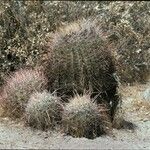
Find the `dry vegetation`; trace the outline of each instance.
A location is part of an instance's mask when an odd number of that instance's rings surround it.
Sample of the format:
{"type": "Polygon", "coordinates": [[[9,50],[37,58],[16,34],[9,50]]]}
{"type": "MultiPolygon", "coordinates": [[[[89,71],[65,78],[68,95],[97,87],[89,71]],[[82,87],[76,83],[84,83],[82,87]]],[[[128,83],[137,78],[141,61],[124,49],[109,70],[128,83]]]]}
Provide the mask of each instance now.
{"type": "Polygon", "coordinates": [[[121,81],[127,83],[132,83],[136,81],[141,82],[146,81],[149,75],[150,61],[150,49],[150,24],[149,20],[150,14],[150,3],[146,1],[135,1],[115,2],[105,1],[101,2],[67,1],[16,1],[12,0],[8,1],[3,0],[0,7],[1,8],[0,15],[0,56],[0,71],[1,69],[0,78],[0,84],[2,84],[4,75],[8,73],[24,66],[35,66],[39,59],[39,57],[45,53],[47,49],[45,46],[46,38],[51,31],[55,31],[57,27],[58,27],[69,22],[76,21],[77,19],[86,18],[94,16],[98,20],[103,22],[101,25],[106,36],[112,44],[110,44],[110,48],[116,50],[116,56],[118,64],[118,70],[121,81]]]}
{"type": "MultiPolygon", "coordinates": [[[[131,83],[140,82],[144,83],[149,79],[150,71],[150,3],[145,1],[125,2],[110,2],[106,1],[100,2],[80,1],[16,1],[12,0],[8,1],[3,0],[0,9],[0,85],[3,85],[0,89],[0,106],[2,106],[4,116],[15,117],[25,117],[25,122],[31,126],[41,129],[51,128],[57,124],[62,124],[65,133],[69,134],[75,137],[81,137],[94,138],[111,130],[112,125],[119,124],[122,119],[122,112],[118,95],[117,88],[119,82],[124,83],[131,83]],[[110,107],[103,105],[98,105],[93,101],[93,97],[99,98],[102,103],[106,102],[110,107]],[[109,115],[110,111],[115,113],[116,122],[114,123],[112,119],[113,114],[109,115]],[[93,95],[83,95],[85,91],[90,91],[93,95]],[[63,99],[69,99],[68,103],[61,101],[59,95],[63,99]],[[43,67],[40,70],[36,69],[37,66],[43,67]],[[48,88],[49,92],[42,92],[48,88]],[[28,67],[30,69],[19,69],[28,67]],[[51,94],[56,91],[56,95],[51,94]],[[11,73],[9,77],[5,77],[11,73]],[[80,94],[75,96],[75,93],[80,94]]],[[[144,109],[149,111],[149,102],[144,102],[135,95],[135,101],[134,106],[139,112],[144,109]]],[[[126,91],[121,92],[126,94],[126,91]]]]}

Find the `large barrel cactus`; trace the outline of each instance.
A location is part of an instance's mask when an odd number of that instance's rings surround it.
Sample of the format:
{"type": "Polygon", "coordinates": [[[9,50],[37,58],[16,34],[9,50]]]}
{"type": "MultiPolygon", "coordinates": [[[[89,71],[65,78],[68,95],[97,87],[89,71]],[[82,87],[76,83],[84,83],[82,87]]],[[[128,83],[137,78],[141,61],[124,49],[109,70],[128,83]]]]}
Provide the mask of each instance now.
{"type": "Polygon", "coordinates": [[[117,82],[114,75],[115,73],[115,67],[113,57],[104,38],[102,30],[99,24],[96,20],[92,19],[87,20],[83,20],[70,24],[56,32],[51,34],[51,37],[49,43],[48,54],[46,58],[46,67],[45,71],[48,79],[49,90],[52,92],[56,90],[64,98],[72,96],[74,92],[81,94],[86,90],[90,91],[95,94],[100,94],[105,100],[109,101],[114,99],[116,92],[117,82]]]}

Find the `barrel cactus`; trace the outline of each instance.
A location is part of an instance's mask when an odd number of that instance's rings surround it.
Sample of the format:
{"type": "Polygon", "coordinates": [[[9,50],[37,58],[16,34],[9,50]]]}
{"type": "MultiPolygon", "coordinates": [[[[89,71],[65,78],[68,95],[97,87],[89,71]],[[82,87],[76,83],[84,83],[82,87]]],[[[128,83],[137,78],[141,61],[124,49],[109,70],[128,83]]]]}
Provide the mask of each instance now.
{"type": "Polygon", "coordinates": [[[19,118],[23,115],[26,105],[31,94],[36,91],[43,91],[45,88],[46,90],[47,80],[43,72],[38,69],[22,69],[20,70],[15,72],[7,78],[6,77],[6,82],[3,87],[3,89],[1,95],[2,99],[1,101],[1,105],[4,111],[4,115],[6,115],[13,118],[19,118]]]}
{"type": "Polygon", "coordinates": [[[62,120],[65,133],[70,135],[74,137],[82,137],[91,138],[91,139],[101,135],[104,134],[108,133],[111,128],[111,124],[108,116],[106,108],[98,106],[91,100],[89,95],[85,95],[81,96],[78,95],[72,99],[70,99],[70,101],[66,106],[64,110],[63,119],[64,120],[62,120]]]}
{"type": "Polygon", "coordinates": [[[61,123],[62,116],[63,110],[63,105],[61,102],[60,98],[56,96],[45,91],[44,92],[38,93],[39,92],[35,93],[32,94],[26,107],[25,113],[26,123],[31,126],[35,128],[44,130],[44,129],[56,127],[54,126],[60,123],[61,123]]]}
{"type": "Polygon", "coordinates": [[[48,45],[48,52],[47,57],[43,57],[44,62],[43,63],[45,67],[45,73],[48,78],[48,89],[52,92],[55,90],[57,90],[64,100],[74,95],[74,91],[82,95],[85,90],[90,91],[96,94],[103,93],[103,97],[109,104],[110,100],[115,101],[116,90],[118,83],[116,79],[114,59],[112,54],[108,47],[107,43],[104,37],[104,33],[99,24],[96,20],[92,19],[84,20],[85,19],[72,23],[62,28],[58,31],[54,33],[50,36],[50,41],[48,45]]]}

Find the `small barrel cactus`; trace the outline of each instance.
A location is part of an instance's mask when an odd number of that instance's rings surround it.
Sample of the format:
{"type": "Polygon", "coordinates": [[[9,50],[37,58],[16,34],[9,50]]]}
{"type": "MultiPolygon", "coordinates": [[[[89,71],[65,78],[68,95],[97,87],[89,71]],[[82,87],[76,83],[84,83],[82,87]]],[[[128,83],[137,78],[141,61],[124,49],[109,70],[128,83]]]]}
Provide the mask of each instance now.
{"type": "Polygon", "coordinates": [[[109,129],[111,129],[111,124],[105,108],[103,107],[98,106],[91,100],[89,95],[85,95],[81,96],[78,95],[69,101],[71,102],[67,104],[64,110],[63,119],[62,121],[63,123],[65,133],[70,135],[74,137],[82,137],[91,138],[91,139],[106,133],[108,133],[109,129]]]}
{"type": "Polygon", "coordinates": [[[45,130],[43,129],[49,128],[53,128],[55,125],[60,123],[62,118],[63,109],[63,105],[61,102],[60,98],[55,96],[55,95],[49,93],[45,91],[44,92],[38,93],[34,93],[32,94],[26,107],[25,113],[26,123],[35,128],[45,130]]]}
{"type": "Polygon", "coordinates": [[[29,98],[32,93],[36,91],[42,91],[46,89],[47,81],[46,77],[44,76],[43,72],[38,69],[21,69],[21,70],[14,72],[10,77],[6,78],[6,82],[3,87],[2,94],[1,92],[2,99],[0,103],[4,111],[4,115],[6,115],[13,118],[21,118],[24,111],[29,98]]]}

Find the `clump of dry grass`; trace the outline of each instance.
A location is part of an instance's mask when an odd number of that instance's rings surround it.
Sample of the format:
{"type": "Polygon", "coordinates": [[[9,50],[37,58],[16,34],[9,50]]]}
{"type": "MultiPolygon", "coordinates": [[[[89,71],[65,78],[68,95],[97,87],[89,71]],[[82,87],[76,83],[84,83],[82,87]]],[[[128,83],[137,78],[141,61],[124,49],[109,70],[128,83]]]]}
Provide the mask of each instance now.
{"type": "Polygon", "coordinates": [[[21,117],[21,116],[23,113],[27,102],[31,94],[36,91],[43,91],[46,87],[47,80],[46,79],[44,75],[41,70],[35,69],[22,69],[20,70],[15,72],[7,78],[6,77],[6,82],[3,87],[3,89],[1,95],[1,105],[4,111],[4,115],[6,115],[15,118],[21,117]]]}
{"type": "Polygon", "coordinates": [[[63,105],[61,102],[60,98],[55,96],[55,95],[49,93],[45,91],[44,92],[38,93],[33,93],[30,98],[25,110],[25,116],[27,124],[35,128],[42,129],[51,128],[56,127],[54,126],[58,124],[61,122],[63,110],[63,105]]]}
{"type": "Polygon", "coordinates": [[[91,139],[106,133],[108,133],[109,129],[111,129],[111,126],[109,118],[107,112],[106,108],[99,106],[99,109],[96,104],[91,100],[89,95],[85,95],[81,96],[78,95],[72,99],[70,99],[70,101],[66,106],[64,110],[63,118],[62,123],[63,121],[64,132],[74,137],[82,137],[91,138],[91,139]]]}

